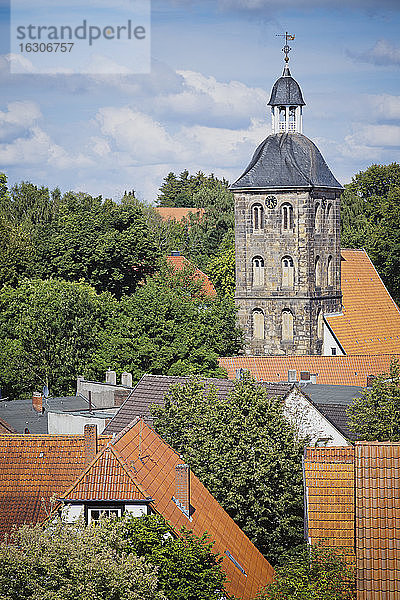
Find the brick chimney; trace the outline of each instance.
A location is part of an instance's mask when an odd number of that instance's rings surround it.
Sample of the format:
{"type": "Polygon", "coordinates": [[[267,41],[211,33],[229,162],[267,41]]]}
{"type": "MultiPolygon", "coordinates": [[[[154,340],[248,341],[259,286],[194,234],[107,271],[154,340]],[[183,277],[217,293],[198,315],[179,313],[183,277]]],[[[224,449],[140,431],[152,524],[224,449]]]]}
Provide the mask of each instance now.
{"type": "Polygon", "coordinates": [[[97,453],[97,425],[93,424],[88,424],[84,426],[84,439],[85,461],[85,468],[93,460],[97,453]]]}
{"type": "Polygon", "coordinates": [[[33,392],[32,401],[32,406],[35,411],[39,413],[43,413],[43,396],[41,392],[33,392]]]}

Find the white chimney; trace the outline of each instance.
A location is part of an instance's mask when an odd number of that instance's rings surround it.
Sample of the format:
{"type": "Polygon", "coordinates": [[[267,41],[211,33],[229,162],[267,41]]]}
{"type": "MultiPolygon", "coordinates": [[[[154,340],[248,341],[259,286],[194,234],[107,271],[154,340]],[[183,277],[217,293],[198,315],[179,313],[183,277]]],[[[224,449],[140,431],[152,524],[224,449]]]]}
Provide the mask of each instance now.
{"type": "Polygon", "coordinates": [[[127,372],[123,372],[121,376],[121,385],[128,387],[132,387],[133,378],[132,377],[132,373],[127,372]]]}
{"type": "Polygon", "coordinates": [[[114,371],[109,368],[106,372],[106,383],[116,385],[116,372],[114,371]]]}

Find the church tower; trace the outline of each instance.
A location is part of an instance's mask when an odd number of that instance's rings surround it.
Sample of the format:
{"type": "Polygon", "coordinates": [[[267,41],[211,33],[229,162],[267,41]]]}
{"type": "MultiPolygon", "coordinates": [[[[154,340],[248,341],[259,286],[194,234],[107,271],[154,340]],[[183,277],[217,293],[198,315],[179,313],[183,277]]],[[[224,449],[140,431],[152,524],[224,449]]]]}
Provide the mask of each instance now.
{"type": "Polygon", "coordinates": [[[257,148],[250,163],[242,175],[231,187],[235,197],[236,301],[239,311],[239,323],[245,333],[245,350],[247,355],[305,355],[322,353],[324,325],[324,315],[341,313],[340,227],[340,195],[343,189],[331,172],[315,144],[302,134],[302,111],[305,104],[300,86],[291,75],[288,65],[289,48],[286,39],[285,54],[285,65],[282,76],[274,84],[268,104],[272,113],[272,133],[257,148]]]}

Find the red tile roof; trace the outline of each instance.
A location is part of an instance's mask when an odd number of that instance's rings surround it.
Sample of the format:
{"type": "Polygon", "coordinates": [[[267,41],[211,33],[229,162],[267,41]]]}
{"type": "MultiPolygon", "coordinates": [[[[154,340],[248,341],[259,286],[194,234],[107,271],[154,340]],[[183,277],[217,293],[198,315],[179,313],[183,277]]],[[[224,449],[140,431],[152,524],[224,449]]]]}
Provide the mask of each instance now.
{"type": "Polygon", "coordinates": [[[398,600],[400,585],[400,443],[359,441],[355,443],[355,448],[307,448],[305,458],[305,477],[307,508],[307,521],[309,536],[312,542],[323,539],[327,545],[347,548],[348,552],[353,554],[355,549],[358,600],[398,600]]]}
{"type": "MultiPolygon", "coordinates": [[[[25,523],[34,523],[43,521],[52,509],[51,499],[54,495],[59,497],[64,491],[68,489],[81,473],[84,467],[85,456],[83,435],[20,435],[6,434],[0,436],[0,539],[5,533],[9,533],[13,525],[19,526],[25,523]]],[[[107,436],[99,436],[98,446],[101,450],[111,438],[107,436]]]]}
{"type": "Polygon", "coordinates": [[[394,357],[400,360],[400,354],[395,355],[387,354],[385,355],[340,356],[276,356],[254,357],[224,357],[219,359],[219,365],[227,370],[229,379],[235,379],[237,369],[244,369],[249,371],[256,380],[275,382],[288,380],[288,370],[296,370],[298,375],[301,371],[317,374],[316,384],[337,384],[355,386],[366,386],[368,375],[376,375],[389,372],[391,360],[394,357]]]}
{"type": "Polygon", "coordinates": [[[212,283],[206,274],[205,274],[197,268],[188,260],[183,256],[167,256],[167,263],[176,271],[181,271],[186,267],[190,267],[194,268],[193,279],[203,282],[202,289],[207,295],[211,297],[216,296],[216,291],[212,283]]]}
{"type": "Polygon", "coordinates": [[[228,580],[226,587],[228,593],[247,600],[253,599],[258,590],[272,580],[273,568],[192,472],[190,483],[191,491],[190,502],[193,508],[191,522],[172,499],[175,493],[175,467],[182,463],[182,458],[149,427],[140,419],[136,423],[122,431],[112,443],[113,448],[136,484],[148,496],[154,499],[152,508],[167,519],[177,534],[183,526],[192,530],[195,534],[200,536],[206,531],[215,542],[214,549],[223,556],[223,566],[228,580]],[[244,570],[245,576],[229,557],[229,553],[244,570]]]}
{"type": "Polygon", "coordinates": [[[161,216],[162,220],[166,221],[169,220],[174,220],[179,222],[185,219],[189,220],[191,214],[195,215],[199,215],[200,219],[204,216],[204,208],[193,208],[171,207],[155,207],[156,212],[161,216]]]}
{"type": "Polygon", "coordinates": [[[371,355],[392,353],[400,355],[400,310],[390,296],[367,254],[364,250],[342,250],[341,275],[341,284],[343,296],[343,315],[325,317],[347,355],[355,355],[366,354],[371,355]]]}

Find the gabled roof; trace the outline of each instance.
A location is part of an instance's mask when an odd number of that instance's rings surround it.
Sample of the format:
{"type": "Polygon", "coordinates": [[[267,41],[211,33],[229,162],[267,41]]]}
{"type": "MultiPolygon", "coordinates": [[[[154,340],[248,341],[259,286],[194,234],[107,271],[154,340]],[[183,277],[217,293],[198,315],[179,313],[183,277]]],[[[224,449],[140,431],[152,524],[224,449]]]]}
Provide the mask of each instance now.
{"type": "MultiPolygon", "coordinates": [[[[104,434],[111,434],[118,433],[128,425],[137,417],[142,417],[147,424],[152,425],[153,420],[150,409],[153,404],[160,405],[164,405],[164,399],[172,385],[185,384],[191,381],[189,377],[168,376],[154,375],[149,374],[143,376],[136,386],[133,392],[104,430],[104,434]]],[[[227,379],[211,378],[203,379],[206,391],[211,385],[216,388],[218,400],[225,398],[234,388],[234,382],[227,379]]],[[[265,383],[264,385],[270,397],[285,395],[291,388],[291,384],[279,383],[281,384],[273,384],[265,383]]]]}
{"type": "Polygon", "coordinates": [[[342,250],[341,273],[341,284],[343,296],[343,315],[325,317],[328,323],[347,355],[368,354],[400,354],[400,311],[388,292],[365,250],[342,250]]]}
{"type": "MultiPolygon", "coordinates": [[[[155,512],[160,514],[167,520],[178,535],[182,527],[190,529],[200,537],[205,531],[215,543],[214,550],[223,556],[223,568],[227,576],[226,588],[228,593],[247,600],[253,599],[258,590],[272,580],[273,568],[202,484],[194,474],[190,473],[190,495],[191,515],[190,520],[177,505],[172,498],[176,496],[175,481],[175,467],[182,464],[182,458],[157,434],[141,420],[137,420],[134,424],[121,432],[110,445],[127,472],[143,494],[153,499],[151,506],[155,512]]],[[[106,477],[105,472],[102,479],[106,477]]]]}
{"type": "Polygon", "coordinates": [[[205,212],[204,208],[194,208],[172,207],[155,207],[155,211],[160,215],[163,221],[172,220],[179,222],[185,219],[189,221],[191,215],[198,215],[201,219],[205,212]]]}
{"type": "MultiPolygon", "coordinates": [[[[25,523],[34,523],[43,521],[52,509],[51,500],[53,496],[59,497],[63,492],[67,490],[82,472],[85,462],[84,435],[18,435],[6,434],[0,436],[0,537],[9,532],[14,524],[19,526],[25,523]]],[[[98,442],[98,446],[101,450],[111,438],[100,435],[98,442]]]]}
{"type": "Polygon", "coordinates": [[[218,360],[219,366],[225,368],[230,379],[235,379],[237,369],[248,370],[257,381],[288,381],[288,370],[294,370],[298,373],[305,372],[316,374],[318,384],[336,384],[352,386],[366,386],[368,375],[377,375],[389,372],[392,358],[400,359],[400,354],[395,354],[348,356],[277,356],[251,357],[247,356],[233,357],[223,357],[218,360]]]}
{"type": "Polygon", "coordinates": [[[211,281],[208,276],[196,267],[188,260],[184,256],[181,255],[177,256],[167,256],[167,263],[176,271],[181,271],[186,267],[190,267],[194,269],[193,276],[192,276],[194,280],[202,281],[202,289],[205,294],[211,297],[216,296],[216,291],[211,281]]]}

